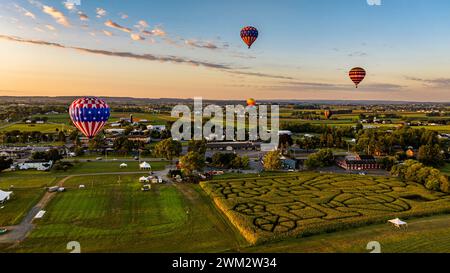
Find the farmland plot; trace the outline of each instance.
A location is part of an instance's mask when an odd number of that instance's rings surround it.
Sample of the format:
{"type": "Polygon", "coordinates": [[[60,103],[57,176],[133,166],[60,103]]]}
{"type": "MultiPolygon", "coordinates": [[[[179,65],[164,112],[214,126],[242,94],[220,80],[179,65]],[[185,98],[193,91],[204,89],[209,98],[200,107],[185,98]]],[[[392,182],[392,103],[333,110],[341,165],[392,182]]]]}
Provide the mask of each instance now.
{"type": "Polygon", "coordinates": [[[446,212],[450,212],[450,195],[429,191],[419,184],[411,183],[405,183],[395,178],[311,173],[251,179],[240,179],[204,182],[200,185],[213,199],[215,204],[250,243],[254,243],[286,237],[306,235],[332,231],[379,222],[395,217],[404,217],[419,216],[446,212]]]}

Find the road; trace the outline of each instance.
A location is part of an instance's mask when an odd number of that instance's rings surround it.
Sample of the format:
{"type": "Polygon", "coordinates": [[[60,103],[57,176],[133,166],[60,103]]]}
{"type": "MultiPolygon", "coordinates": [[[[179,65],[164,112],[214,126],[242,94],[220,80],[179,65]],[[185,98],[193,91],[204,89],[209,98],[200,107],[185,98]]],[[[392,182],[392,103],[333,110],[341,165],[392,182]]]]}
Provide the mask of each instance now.
{"type": "MultiPolygon", "coordinates": [[[[13,226],[4,227],[8,229],[8,232],[0,237],[0,244],[13,244],[15,245],[23,241],[33,229],[35,226],[33,223],[34,218],[39,211],[44,210],[49,203],[58,193],[54,193],[46,192],[40,200],[28,213],[24,218],[20,224],[13,226]]],[[[75,177],[91,176],[110,175],[120,175],[143,174],[148,174],[148,171],[139,171],[135,172],[115,172],[80,174],[73,175],[67,176],[58,181],[56,185],[60,187],[64,186],[64,183],[68,180],[75,177]]],[[[166,183],[167,181],[166,177],[169,171],[173,166],[168,165],[164,170],[158,171],[154,171],[153,175],[157,176],[161,176],[166,183]]]]}

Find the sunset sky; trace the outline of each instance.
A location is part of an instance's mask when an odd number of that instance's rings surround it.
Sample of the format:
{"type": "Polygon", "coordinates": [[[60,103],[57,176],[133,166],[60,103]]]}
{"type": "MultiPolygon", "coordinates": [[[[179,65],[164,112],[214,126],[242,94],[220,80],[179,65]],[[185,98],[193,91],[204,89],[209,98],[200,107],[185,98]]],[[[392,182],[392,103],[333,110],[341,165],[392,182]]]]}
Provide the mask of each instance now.
{"type": "Polygon", "coordinates": [[[79,0],[81,5],[74,5],[75,0],[1,0],[0,5],[0,96],[68,95],[122,96],[155,98],[189,98],[201,96],[210,99],[242,99],[253,96],[258,99],[397,100],[450,102],[450,0],[382,0],[380,5],[369,5],[366,0],[220,0],[155,0],[149,1],[127,0],[79,0]],[[260,36],[250,51],[241,40],[239,33],[241,28],[247,24],[259,28],[260,36]],[[348,77],[348,70],[355,66],[365,67],[369,75],[356,90],[348,77]]]}

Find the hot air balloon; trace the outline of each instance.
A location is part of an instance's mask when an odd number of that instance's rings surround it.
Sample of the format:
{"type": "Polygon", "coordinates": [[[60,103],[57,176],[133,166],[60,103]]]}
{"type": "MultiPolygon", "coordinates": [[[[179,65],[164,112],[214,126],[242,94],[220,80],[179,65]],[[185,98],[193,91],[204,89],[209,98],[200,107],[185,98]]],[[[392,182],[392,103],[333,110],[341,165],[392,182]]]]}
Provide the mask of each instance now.
{"type": "Polygon", "coordinates": [[[351,79],[355,84],[356,88],[358,88],[359,83],[364,79],[366,75],[366,71],[362,68],[360,67],[356,67],[352,69],[351,69],[349,73],[349,75],[351,79]]]}
{"type": "Polygon", "coordinates": [[[249,49],[250,49],[253,43],[255,42],[258,37],[258,31],[255,27],[249,26],[243,27],[240,34],[243,41],[247,44],[249,49]]]}
{"type": "Polygon", "coordinates": [[[332,117],[333,113],[332,114],[331,110],[325,110],[324,113],[324,115],[326,119],[330,119],[332,117]]]}
{"type": "Polygon", "coordinates": [[[86,97],[75,100],[70,106],[69,109],[69,114],[71,119],[74,124],[84,135],[90,139],[96,136],[98,132],[102,129],[108,120],[110,116],[110,109],[107,103],[100,99],[93,97],[86,97]]]}
{"type": "Polygon", "coordinates": [[[255,99],[251,98],[247,99],[247,105],[250,106],[256,106],[256,102],[255,99]]]}

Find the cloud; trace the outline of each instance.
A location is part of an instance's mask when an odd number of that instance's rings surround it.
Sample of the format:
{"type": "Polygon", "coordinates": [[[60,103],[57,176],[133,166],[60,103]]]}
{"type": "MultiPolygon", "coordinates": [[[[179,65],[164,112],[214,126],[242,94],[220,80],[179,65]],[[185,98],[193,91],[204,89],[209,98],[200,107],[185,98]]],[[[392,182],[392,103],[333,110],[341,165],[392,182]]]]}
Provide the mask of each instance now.
{"type": "Polygon", "coordinates": [[[219,47],[213,43],[211,42],[199,41],[192,39],[190,40],[185,40],[185,44],[191,47],[207,49],[214,50],[219,49],[219,47]]]}
{"type": "Polygon", "coordinates": [[[151,54],[138,54],[130,52],[120,52],[86,48],[78,47],[66,46],[62,44],[58,43],[44,41],[40,40],[24,39],[19,37],[13,36],[0,35],[0,39],[17,42],[31,44],[54,47],[64,49],[71,49],[86,53],[89,53],[99,55],[115,57],[128,58],[139,60],[150,61],[168,62],[182,64],[187,64],[191,65],[224,70],[228,70],[232,68],[227,65],[208,62],[202,61],[198,61],[175,56],[158,56],[151,54]]]}
{"type": "Polygon", "coordinates": [[[79,18],[81,21],[88,21],[89,19],[89,17],[84,13],[80,11],[78,12],[79,18]]]}
{"type": "Polygon", "coordinates": [[[39,1],[35,0],[28,0],[29,3],[34,6],[40,9],[42,9],[44,5],[39,1]]]}
{"type": "Polygon", "coordinates": [[[367,0],[367,4],[371,6],[381,6],[381,0],[367,0]]]}
{"type": "Polygon", "coordinates": [[[68,1],[64,2],[63,3],[63,4],[67,10],[71,11],[75,11],[77,10],[74,2],[68,1]]]}
{"type": "Polygon", "coordinates": [[[107,36],[111,37],[112,35],[113,37],[113,33],[109,31],[105,30],[101,31],[107,36]]]}
{"type": "Polygon", "coordinates": [[[48,25],[45,25],[46,28],[52,31],[55,31],[56,30],[54,26],[50,25],[46,24],[48,25]]]}
{"type": "Polygon", "coordinates": [[[425,87],[436,88],[446,88],[450,87],[450,78],[439,78],[429,79],[414,77],[408,77],[404,77],[409,80],[418,82],[422,83],[425,87]]]}
{"type": "Polygon", "coordinates": [[[129,17],[127,14],[120,12],[122,13],[119,13],[121,19],[125,20],[126,19],[129,17]]]}
{"type": "Polygon", "coordinates": [[[216,63],[205,61],[199,61],[171,55],[159,56],[151,54],[138,54],[130,52],[123,52],[103,50],[69,46],[63,45],[63,44],[39,40],[26,39],[14,36],[0,35],[0,39],[21,43],[33,44],[37,45],[54,47],[56,48],[78,50],[76,51],[98,55],[133,59],[146,61],[169,62],[169,63],[186,64],[196,66],[200,66],[219,70],[223,72],[237,75],[241,75],[257,77],[280,79],[291,80],[295,78],[278,75],[274,75],[262,73],[242,71],[237,70],[232,66],[225,64],[216,63]]]}
{"type": "Polygon", "coordinates": [[[157,36],[162,37],[166,36],[166,32],[164,30],[159,27],[155,27],[154,29],[150,31],[144,30],[142,33],[142,34],[150,36],[157,36]]]}
{"type": "Polygon", "coordinates": [[[145,38],[138,34],[134,33],[133,33],[130,35],[132,40],[136,41],[145,40],[145,38]]]}
{"type": "MultiPolygon", "coordinates": [[[[272,89],[280,90],[299,91],[311,90],[326,91],[348,91],[354,89],[353,84],[339,84],[316,82],[290,81],[285,81],[267,88],[272,89]]],[[[402,90],[404,86],[394,84],[386,83],[373,83],[369,84],[365,84],[360,87],[367,92],[395,91],[402,90]]]]}
{"type": "Polygon", "coordinates": [[[294,78],[292,77],[279,75],[275,75],[263,73],[255,72],[237,71],[230,71],[229,73],[233,74],[238,75],[252,76],[265,78],[280,79],[290,80],[294,80],[294,78]]]}
{"type": "Polygon", "coordinates": [[[36,17],[33,13],[22,7],[16,4],[14,4],[14,6],[18,11],[19,12],[25,16],[29,17],[33,19],[36,19],[36,17]]]}
{"type": "Polygon", "coordinates": [[[141,20],[134,26],[139,29],[144,29],[150,26],[149,25],[145,20],[141,20]]]}
{"type": "Polygon", "coordinates": [[[66,27],[69,27],[70,25],[69,21],[68,20],[63,13],[56,9],[56,8],[44,5],[42,9],[43,12],[53,17],[56,21],[58,23],[66,27]]]}
{"type": "Polygon", "coordinates": [[[131,29],[126,27],[124,27],[110,20],[109,20],[105,22],[105,26],[106,26],[117,29],[124,32],[131,33],[131,29]]]}
{"type": "Polygon", "coordinates": [[[364,57],[369,55],[365,52],[360,51],[356,51],[356,52],[349,53],[348,56],[351,57],[364,57]]]}
{"type": "Polygon", "coordinates": [[[97,16],[95,17],[100,18],[101,18],[107,15],[107,11],[105,9],[101,8],[96,8],[96,12],[97,16]]]}
{"type": "Polygon", "coordinates": [[[41,32],[45,32],[45,31],[38,27],[36,27],[32,28],[36,31],[41,32]]]}

